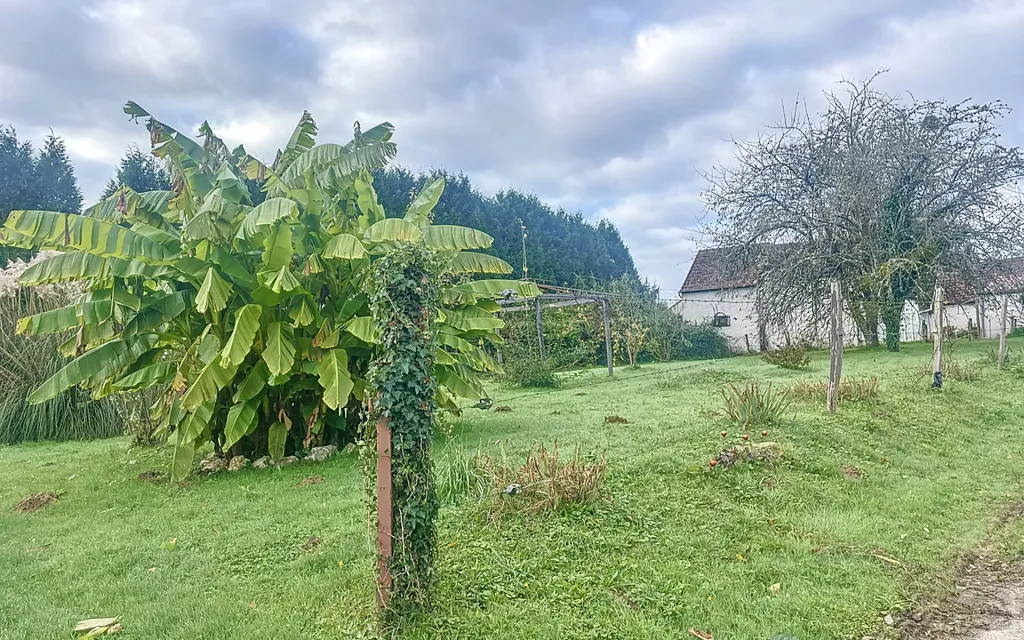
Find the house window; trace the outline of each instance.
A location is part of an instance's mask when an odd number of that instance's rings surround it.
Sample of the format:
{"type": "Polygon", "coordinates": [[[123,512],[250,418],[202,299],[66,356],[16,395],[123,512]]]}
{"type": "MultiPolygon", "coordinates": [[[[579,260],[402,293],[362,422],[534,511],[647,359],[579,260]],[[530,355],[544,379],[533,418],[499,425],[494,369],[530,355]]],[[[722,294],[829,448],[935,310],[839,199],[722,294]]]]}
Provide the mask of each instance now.
{"type": "Polygon", "coordinates": [[[731,322],[731,317],[723,313],[716,313],[712,319],[712,326],[717,327],[726,327],[730,326],[731,322]]]}

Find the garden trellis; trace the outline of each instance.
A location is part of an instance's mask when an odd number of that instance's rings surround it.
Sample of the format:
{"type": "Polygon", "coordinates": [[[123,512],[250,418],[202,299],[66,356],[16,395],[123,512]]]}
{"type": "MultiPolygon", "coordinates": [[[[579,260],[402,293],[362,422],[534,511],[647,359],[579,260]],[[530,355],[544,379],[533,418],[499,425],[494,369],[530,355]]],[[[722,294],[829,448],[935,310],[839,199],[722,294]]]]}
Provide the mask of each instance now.
{"type": "Polygon", "coordinates": [[[498,301],[502,312],[534,311],[535,315],[540,358],[546,361],[546,353],[541,310],[592,304],[600,305],[602,309],[606,356],[609,376],[614,376],[614,370],[612,349],[610,295],[583,290],[565,288],[538,284],[541,294],[527,302],[514,296],[498,301]]]}

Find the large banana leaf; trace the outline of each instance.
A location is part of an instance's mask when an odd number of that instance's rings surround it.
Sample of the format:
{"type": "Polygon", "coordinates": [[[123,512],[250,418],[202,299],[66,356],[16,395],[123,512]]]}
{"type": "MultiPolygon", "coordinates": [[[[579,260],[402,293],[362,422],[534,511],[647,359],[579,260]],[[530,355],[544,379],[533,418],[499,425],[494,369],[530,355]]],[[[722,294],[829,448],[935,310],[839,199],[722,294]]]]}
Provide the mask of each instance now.
{"type": "Polygon", "coordinates": [[[249,211],[246,215],[237,232],[237,237],[244,239],[250,238],[261,232],[263,227],[269,226],[285,218],[298,216],[298,207],[295,201],[288,198],[276,197],[269,198],[249,211]]]}
{"type": "Polygon", "coordinates": [[[281,176],[282,183],[287,187],[293,189],[300,189],[305,186],[304,175],[308,172],[315,176],[319,176],[330,173],[339,176],[355,175],[361,168],[370,170],[384,167],[396,154],[397,150],[394,144],[388,141],[351,150],[339,144],[324,144],[318,145],[300,155],[281,176]]]}
{"type": "Polygon", "coordinates": [[[447,269],[452,273],[478,273],[501,274],[510,274],[513,270],[512,266],[500,258],[487,254],[465,251],[455,254],[447,269]]]}
{"type": "Polygon", "coordinates": [[[324,391],[323,400],[326,405],[333,410],[337,410],[345,405],[354,385],[348,370],[348,356],[344,349],[332,349],[326,353],[318,366],[317,371],[319,382],[324,391]]]}
{"type": "Polygon", "coordinates": [[[371,317],[367,316],[353,317],[342,326],[345,330],[366,343],[373,344],[377,342],[377,335],[375,323],[371,317]]]}
{"type": "Polygon", "coordinates": [[[244,402],[256,397],[264,389],[269,374],[269,370],[264,360],[260,360],[251,369],[238,387],[232,399],[235,402],[244,402]]]}
{"type": "Polygon", "coordinates": [[[128,337],[155,330],[181,315],[188,306],[190,291],[183,290],[152,300],[147,300],[147,306],[143,308],[130,320],[126,323],[122,333],[123,337],[128,337]]]}
{"type": "Polygon", "coordinates": [[[98,255],[133,259],[153,263],[168,262],[176,254],[160,243],[137,231],[114,224],[80,215],[45,211],[31,211],[17,210],[11,212],[5,224],[6,228],[30,239],[35,246],[44,249],[76,249],[98,255]]]}
{"type": "Polygon", "coordinates": [[[268,434],[268,452],[274,461],[280,460],[284,455],[287,436],[288,428],[283,422],[276,422],[271,425],[268,434]]]}
{"type": "Polygon", "coordinates": [[[309,111],[304,111],[292,134],[284,148],[279,154],[272,169],[277,173],[286,171],[297,158],[314,146],[318,128],[309,111]]]}
{"type": "Polygon", "coordinates": [[[414,224],[398,218],[387,218],[371,225],[365,232],[364,237],[366,241],[373,243],[395,242],[410,243],[417,243],[424,237],[422,231],[414,224]]]}
{"type": "Polygon", "coordinates": [[[229,409],[225,425],[224,438],[225,438],[223,447],[227,449],[231,447],[243,437],[252,431],[256,427],[257,410],[259,406],[259,400],[252,400],[247,402],[234,405],[229,409]]]}
{"type": "Polygon", "coordinates": [[[241,364],[250,351],[255,337],[260,327],[260,318],[263,308],[257,304],[247,304],[236,313],[234,328],[222,351],[221,366],[237,366],[241,364]]]}
{"type": "Polygon", "coordinates": [[[271,374],[277,376],[282,375],[290,371],[294,363],[295,357],[295,346],[292,340],[292,329],[281,322],[273,322],[267,328],[265,346],[262,356],[271,374]]]}
{"type": "Polygon", "coordinates": [[[324,247],[322,255],[326,258],[331,258],[349,260],[355,260],[364,258],[367,254],[365,249],[361,241],[353,235],[342,233],[331,238],[324,247]]]}
{"type": "Polygon", "coordinates": [[[404,219],[420,227],[424,226],[428,221],[429,215],[439,200],[445,187],[445,182],[443,177],[437,179],[425,186],[410,204],[405,214],[404,219]]]}
{"type": "Polygon", "coordinates": [[[144,353],[153,347],[157,341],[156,336],[149,335],[140,337],[129,343],[121,339],[115,339],[105,343],[87,352],[70,362],[43,383],[28,396],[27,401],[31,404],[37,404],[53,398],[73,386],[92,380],[98,380],[108,377],[130,365],[144,353]]]}
{"type": "Polygon", "coordinates": [[[215,403],[211,401],[202,404],[193,412],[185,417],[179,426],[179,443],[189,443],[193,442],[200,436],[207,426],[212,418],[215,407],[215,403]]]}
{"type": "Polygon", "coordinates": [[[196,309],[201,313],[205,314],[208,310],[215,313],[222,311],[226,306],[232,290],[231,285],[222,278],[214,268],[210,267],[196,297],[196,309]]]}
{"type": "Polygon", "coordinates": [[[300,285],[299,281],[288,266],[283,266],[275,272],[269,273],[267,279],[266,286],[275,293],[287,292],[297,289],[300,285]]]}
{"type": "Polygon", "coordinates": [[[179,482],[185,479],[191,473],[191,469],[195,454],[195,442],[181,443],[179,435],[179,443],[175,446],[172,459],[171,472],[171,480],[174,482],[179,482]]]}
{"type": "Polygon", "coordinates": [[[443,314],[443,322],[461,331],[486,331],[503,328],[505,324],[502,320],[495,318],[491,314],[471,305],[467,305],[456,309],[444,309],[443,314]]]}
{"type": "Polygon", "coordinates": [[[19,278],[19,282],[25,286],[94,279],[102,280],[114,276],[122,278],[141,276],[147,279],[157,279],[171,272],[171,267],[154,265],[127,259],[101,256],[83,251],[72,251],[51,256],[35,263],[28,267],[19,278]]]}
{"type": "Polygon", "coordinates": [[[357,176],[354,184],[357,196],[357,204],[364,217],[365,226],[368,226],[386,218],[385,213],[382,207],[378,202],[376,193],[372,186],[372,177],[370,173],[364,169],[357,176]]]}
{"type": "Polygon", "coordinates": [[[166,361],[146,366],[113,382],[113,388],[118,391],[124,391],[150,387],[155,385],[171,383],[177,369],[177,363],[166,361]]]}
{"type": "Polygon", "coordinates": [[[294,251],[292,241],[292,230],[290,225],[282,222],[276,225],[264,241],[263,264],[263,271],[276,271],[285,266],[290,265],[294,251]]]}
{"type": "Polygon", "coordinates": [[[461,376],[456,370],[455,366],[435,366],[434,371],[437,380],[457,396],[463,397],[472,400],[478,400],[487,394],[478,383],[471,383],[470,380],[476,377],[472,375],[461,376]]]}
{"type": "Polygon", "coordinates": [[[206,365],[192,384],[181,398],[181,407],[187,411],[193,411],[200,405],[214,399],[219,391],[230,383],[234,377],[237,367],[233,366],[223,367],[219,358],[215,358],[206,365]]]}
{"type": "Polygon", "coordinates": [[[529,298],[542,295],[536,284],[529,281],[494,279],[486,279],[467,282],[454,286],[455,289],[472,293],[476,295],[495,297],[505,297],[508,292],[514,292],[518,297],[529,298]]]}
{"type": "Polygon", "coordinates": [[[483,232],[471,228],[453,225],[431,225],[422,228],[424,246],[428,248],[438,250],[456,251],[489,248],[493,243],[493,237],[483,232]]]}
{"type": "Polygon", "coordinates": [[[17,325],[17,333],[29,336],[35,336],[62,332],[77,327],[79,323],[78,308],[77,303],[67,306],[20,318],[17,325]]]}

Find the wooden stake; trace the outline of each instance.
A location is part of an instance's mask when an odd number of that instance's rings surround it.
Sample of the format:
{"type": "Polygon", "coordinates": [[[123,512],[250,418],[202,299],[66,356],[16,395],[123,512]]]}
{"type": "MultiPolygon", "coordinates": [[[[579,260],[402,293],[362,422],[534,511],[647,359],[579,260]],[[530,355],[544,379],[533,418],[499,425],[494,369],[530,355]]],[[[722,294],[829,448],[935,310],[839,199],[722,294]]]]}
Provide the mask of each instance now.
{"type": "Polygon", "coordinates": [[[378,560],[377,599],[378,610],[384,610],[389,604],[392,585],[389,563],[392,555],[393,523],[392,460],[391,456],[392,436],[388,418],[382,417],[377,420],[377,515],[378,522],[377,541],[378,560]]]}
{"type": "Polygon", "coordinates": [[[610,313],[609,302],[605,298],[602,303],[606,355],[608,370],[608,376],[610,377],[614,375],[613,366],[612,343],[611,332],[610,313]]]}
{"type": "Polygon", "coordinates": [[[539,297],[535,299],[536,304],[535,307],[535,312],[540,359],[542,361],[546,360],[546,351],[544,341],[543,329],[542,325],[541,304],[540,298],[539,297]]]}
{"type": "Polygon", "coordinates": [[[842,370],[844,331],[842,315],[842,303],[840,283],[836,281],[831,283],[831,323],[830,346],[830,368],[827,391],[827,409],[829,413],[835,413],[838,409],[842,370]]]}
{"type": "Polygon", "coordinates": [[[1008,296],[1003,295],[1000,324],[1000,340],[998,360],[998,368],[1001,369],[1004,367],[1006,355],[1007,345],[1006,347],[1007,329],[1008,303],[1008,296]]]}
{"type": "Polygon", "coordinates": [[[941,390],[943,381],[942,366],[943,317],[943,292],[941,287],[936,287],[934,295],[933,304],[933,375],[932,388],[941,390]]]}

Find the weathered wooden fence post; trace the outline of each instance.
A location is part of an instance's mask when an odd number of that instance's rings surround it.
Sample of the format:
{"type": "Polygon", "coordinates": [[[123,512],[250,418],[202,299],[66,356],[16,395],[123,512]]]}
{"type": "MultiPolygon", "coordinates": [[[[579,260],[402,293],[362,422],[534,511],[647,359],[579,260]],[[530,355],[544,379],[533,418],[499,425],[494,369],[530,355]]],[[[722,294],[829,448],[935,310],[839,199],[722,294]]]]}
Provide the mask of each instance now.
{"type": "Polygon", "coordinates": [[[933,375],[932,388],[941,390],[943,381],[942,366],[943,319],[943,292],[941,287],[936,287],[933,302],[933,368],[932,366],[933,375]]]}
{"type": "Polygon", "coordinates": [[[998,359],[998,368],[1003,369],[1005,362],[1007,346],[1006,344],[1007,334],[1008,300],[1008,295],[1003,296],[1000,320],[1000,341],[998,359]]]}
{"type": "Polygon", "coordinates": [[[603,318],[606,356],[608,369],[608,376],[614,376],[611,330],[610,315],[610,306],[607,299],[602,299],[603,318]]]}
{"type": "Polygon", "coordinates": [[[377,540],[378,562],[377,591],[377,605],[380,612],[389,606],[392,581],[390,570],[390,562],[392,554],[393,523],[392,461],[391,454],[392,440],[389,420],[381,415],[376,424],[377,438],[376,499],[378,522],[377,540]]]}
{"type": "Polygon", "coordinates": [[[541,301],[539,296],[535,300],[535,312],[539,349],[539,353],[541,361],[546,360],[546,352],[544,340],[542,320],[541,301]]]}
{"type": "Polygon", "coordinates": [[[827,409],[829,413],[835,413],[838,407],[841,383],[843,353],[844,329],[842,314],[842,303],[840,283],[836,281],[831,283],[831,323],[830,346],[830,368],[827,391],[827,409]]]}

